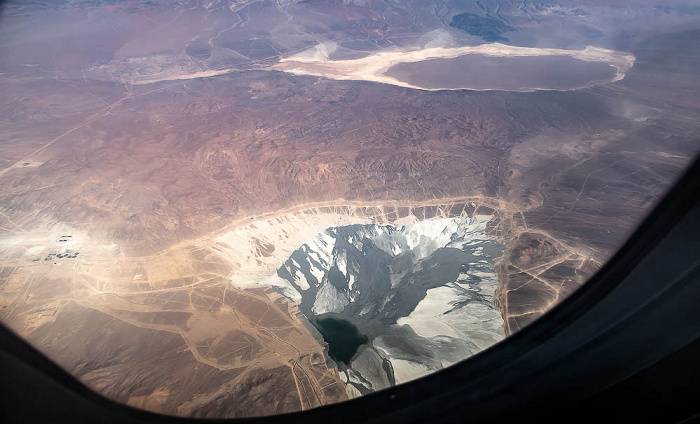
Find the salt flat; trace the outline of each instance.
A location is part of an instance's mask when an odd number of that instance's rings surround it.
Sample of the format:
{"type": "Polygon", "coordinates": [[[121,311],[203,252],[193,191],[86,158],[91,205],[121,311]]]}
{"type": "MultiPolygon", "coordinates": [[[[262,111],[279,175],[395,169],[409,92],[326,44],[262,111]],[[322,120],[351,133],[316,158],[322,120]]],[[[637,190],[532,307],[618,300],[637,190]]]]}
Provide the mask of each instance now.
{"type": "Polygon", "coordinates": [[[497,43],[449,48],[443,47],[436,47],[416,49],[388,49],[380,50],[359,59],[341,60],[333,60],[328,57],[332,49],[326,44],[321,44],[304,52],[280,59],[279,63],[270,68],[298,75],[318,76],[336,80],[350,80],[375,82],[428,91],[468,89],[488,92],[489,88],[462,87],[458,88],[432,88],[409,83],[386,74],[388,70],[399,64],[421,62],[426,60],[442,58],[455,58],[466,55],[480,55],[498,57],[566,56],[583,61],[608,63],[617,70],[611,82],[622,80],[636,59],[633,54],[597,47],[589,46],[582,50],[575,50],[548,48],[538,48],[513,46],[497,43]]]}

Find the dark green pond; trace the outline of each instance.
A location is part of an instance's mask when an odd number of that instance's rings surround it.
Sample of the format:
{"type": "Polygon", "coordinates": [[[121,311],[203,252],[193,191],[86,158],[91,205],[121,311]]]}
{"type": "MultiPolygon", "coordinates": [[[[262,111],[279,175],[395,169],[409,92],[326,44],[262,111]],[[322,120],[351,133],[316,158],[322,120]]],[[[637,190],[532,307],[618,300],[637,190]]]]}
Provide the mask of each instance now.
{"type": "Polygon", "coordinates": [[[350,360],[360,346],[368,342],[367,336],[361,334],[356,326],[345,320],[330,317],[328,318],[315,319],[311,321],[321,334],[329,346],[329,355],[334,361],[346,363],[350,360]]]}

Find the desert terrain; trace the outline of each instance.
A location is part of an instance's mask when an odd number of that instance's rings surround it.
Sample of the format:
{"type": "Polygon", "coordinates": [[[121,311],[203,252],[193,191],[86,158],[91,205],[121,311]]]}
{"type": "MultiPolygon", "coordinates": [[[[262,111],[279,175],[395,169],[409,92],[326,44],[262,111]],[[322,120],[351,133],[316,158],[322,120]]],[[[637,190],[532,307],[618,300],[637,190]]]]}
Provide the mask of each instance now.
{"type": "Polygon", "coordinates": [[[475,1],[339,2],[247,1],[202,2],[6,2],[0,22],[0,321],[94,390],[117,401],[165,414],[206,417],[241,417],[293,412],[355,397],[300,307],[301,302],[277,272],[296,250],[330,227],[376,224],[397,226],[453,217],[488,217],[485,233],[504,250],[492,263],[499,280],[494,297],[506,336],[519,331],[576,290],[605,263],[700,150],[700,78],[700,9],[691,2],[558,2],[475,1]],[[568,90],[432,89],[391,79],[385,72],[395,65],[482,55],[573,58],[615,67],[609,78],[568,90]]]}

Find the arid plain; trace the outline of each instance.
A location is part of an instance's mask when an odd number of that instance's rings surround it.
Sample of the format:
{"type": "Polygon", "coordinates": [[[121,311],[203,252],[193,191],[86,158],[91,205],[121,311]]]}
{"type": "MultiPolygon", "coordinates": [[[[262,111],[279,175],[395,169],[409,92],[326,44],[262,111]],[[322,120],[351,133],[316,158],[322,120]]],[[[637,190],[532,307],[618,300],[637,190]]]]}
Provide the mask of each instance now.
{"type": "Polygon", "coordinates": [[[499,281],[496,297],[508,335],[517,332],[577,289],[610,257],[700,149],[699,10],[689,2],[671,2],[666,11],[647,5],[546,2],[535,4],[505,1],[457,2],[291,2],[267,0],[222,2],[4,3],[0,36],[0,321],[90,387],[117,401],[166,414],[214,417],[265,415],[307,409],[349,398],[336,368],[295,303],[274,288],[278,270],[294,250],[328,227],[365,223],[402,224],[443,217],[489,215],[488,235],[506,247],[496,264],[499,281]],[[503,33],[516,51],[586,51],[587,46],[603,49],[625,74],[575,90],[486,91],[418,89],[376,79],[328,62],[372,59],[376,54],[481,46],[484,37],[450,25],[452,18],[465,12],[507,22],[512,31],[503,33]],[[285,68],[303,56],[304,73],[285,68]]]}

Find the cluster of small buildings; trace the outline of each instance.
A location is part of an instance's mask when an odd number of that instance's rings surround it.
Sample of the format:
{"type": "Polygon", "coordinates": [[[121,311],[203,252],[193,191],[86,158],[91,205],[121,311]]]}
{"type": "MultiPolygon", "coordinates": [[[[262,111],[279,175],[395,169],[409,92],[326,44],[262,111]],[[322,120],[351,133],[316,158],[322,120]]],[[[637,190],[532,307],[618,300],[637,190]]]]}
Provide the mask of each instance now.
{"type": "MultiPolygon", "coordinates": [[[[61,253],[48,253],[44,260],[45,261],[50,261],[56,258],[62,259],[65,258],[76,258],[79,254],[79,252],[74,252],[68,249],[61,253]]],[[[69,235],[62,235],[58,240],[58,242],[67,242],[73,236],[69,235]]]]}
{"type": "Polygon", "coordinates": [[[79,252],[72,252],[69,250],[65,251],[67,252],[61,253],[49,253],[44,259],[45,261],[49,261],[53,259],[55,258],[53,257],[60,258],[76,258],[79,254],[79,252]]]}

